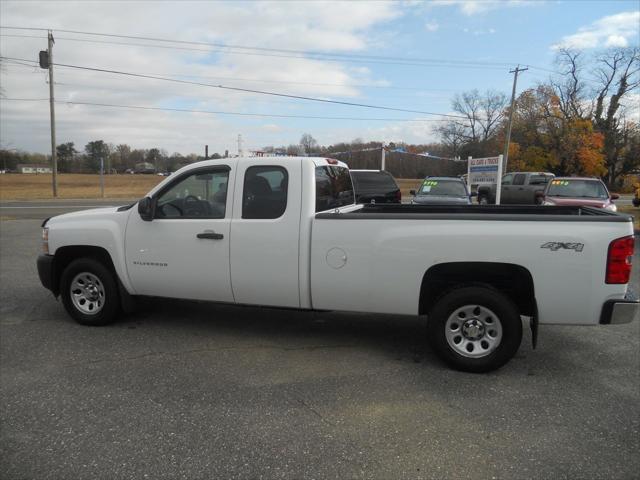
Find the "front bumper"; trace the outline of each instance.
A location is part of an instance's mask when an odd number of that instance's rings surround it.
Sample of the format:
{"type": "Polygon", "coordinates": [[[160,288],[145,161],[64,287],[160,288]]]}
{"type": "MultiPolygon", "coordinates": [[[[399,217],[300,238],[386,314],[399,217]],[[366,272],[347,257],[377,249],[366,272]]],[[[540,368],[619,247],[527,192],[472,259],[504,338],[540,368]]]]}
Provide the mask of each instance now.
{"type": "Polygon", "coordinates": [[[37,268],[39,277],[42,285],[49,290],[53,292],[54,290],[53,272],[54,272],[53,264],[55,256],[41,254],[38,256],[37,263],[37,268]]]}
{"type": "Polygon", "coordinates": [[[624,298],[620,300],[610,300],[604,303],[600,318],[600,324],[626,324],[640,317],[640,300],[633,292],[628,291],[624,298]]]}

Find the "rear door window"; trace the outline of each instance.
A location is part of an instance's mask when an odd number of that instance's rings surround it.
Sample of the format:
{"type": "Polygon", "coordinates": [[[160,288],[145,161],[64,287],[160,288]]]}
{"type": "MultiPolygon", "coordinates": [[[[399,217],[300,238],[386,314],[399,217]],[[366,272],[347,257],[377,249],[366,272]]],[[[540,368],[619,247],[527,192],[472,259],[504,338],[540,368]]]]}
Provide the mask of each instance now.
{"type": "Polygon", "coordinates": [[[529,184],[532,185],[544,185],[548,182],[551,177],[552,176],[546,175],[533,175],[530,177],[529,184]]]}
{"type": "Polygon", "coordinates": [[[513,185],[524,185],[526,177],[526,175],[524,174],[516,174],[514,177],[513,181],[513,185]]]}
{"type": "Polygon", "coordinates": [[[351,177],[348,169],[343,167],[331,166],[323,166],[315,168],[316,184],[316,212],[337,208],[355,203],[355,197],[351,177]]]}
{"type": "Polygon", "coordinates": [[[248,168],[245,173],[243,191],[242,218],[247,219],[273,219],[278,218],[284,214],[287,204],[288,180],[288,174],[285,168],[278,166],[254,166],[248,168]]]}

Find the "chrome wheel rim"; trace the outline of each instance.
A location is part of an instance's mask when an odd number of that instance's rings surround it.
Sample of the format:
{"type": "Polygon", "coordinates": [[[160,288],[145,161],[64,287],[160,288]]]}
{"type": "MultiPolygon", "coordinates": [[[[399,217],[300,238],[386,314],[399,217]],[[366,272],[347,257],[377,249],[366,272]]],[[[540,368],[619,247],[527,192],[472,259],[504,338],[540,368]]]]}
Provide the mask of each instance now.
{"type": "Polygon", "coordinates": [[[104,306],[105,298],[105,291],[104,286],[100,279],[95,275],[89,272],[82,272],[75,276],[70,285],[70,297],[75,308],[84,314],[90,315],[94,315],[100,312],[104,306]]]}
{"type": "Polygon", "coordinates": [[[502,339],[503,331],[500,320],[497,315],[489,309],[481,305],[471,304],[456,309],[448,318],[445,325],[445,336],[450,347],[457,353],[465,357],[474,358],[484,357],[492,353],[499,345],[502,339]]]}

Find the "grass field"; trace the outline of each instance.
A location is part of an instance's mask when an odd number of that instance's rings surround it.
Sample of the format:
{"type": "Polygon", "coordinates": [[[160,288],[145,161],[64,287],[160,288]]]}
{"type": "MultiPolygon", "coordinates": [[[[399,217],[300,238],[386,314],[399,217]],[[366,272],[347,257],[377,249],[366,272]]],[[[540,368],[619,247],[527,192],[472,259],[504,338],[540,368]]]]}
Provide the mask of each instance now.
{"type": "Polygon", "coordinates": [[[417,190],[422,182],[422,179],[396,179],[399,187],[400,187],[402,196],[405,197],[410,195],[409,190],[413,189],[417,190]]]}
{"type": "MultiPolygon", "coordinates": [[[[41,174],[9,174],[0,176],[0,200],[36,200],[53,198],[51,175],[41,174]]],[[[120,174],[120,175],[105,175],[105,198],[138,198],[143,196],[152,188],[165,178],[154,175],[140,175],[120,174]]],[[[100,179],[98,175],[86,174],[58,174],[58,197],[64,199],[79,199],[100,198],[100,179]]],[[[421,179],[397,179],[403,196],[409,196],[409,190],[418,188],[421,179]]]]}
{"type": "MultiPolygon", "coordinates": [[[[52,191],[52,180],[51,175],[43,174],[6,174],[0,176],[0,200],[36,200],[53,198],[52,191]]],[[[123,174],[119,175],[105,175],[105,198],[138,198],[144,196],[148,191],[165,178],[160,176],[152,175],[138,175],[123,174]]],[[[63,199],[90,198],[100,198],[100,175],[84,174],[58,174],[58,197],[63,199]]]]}

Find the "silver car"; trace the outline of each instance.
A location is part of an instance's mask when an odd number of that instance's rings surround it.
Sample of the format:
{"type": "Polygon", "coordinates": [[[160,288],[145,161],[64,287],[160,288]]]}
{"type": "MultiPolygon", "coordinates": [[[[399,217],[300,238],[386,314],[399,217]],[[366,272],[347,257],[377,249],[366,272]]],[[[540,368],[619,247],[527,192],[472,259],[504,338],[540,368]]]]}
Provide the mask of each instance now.
{"type": "Polygon", "coordinates": [[[418,190],[411,190],[410,192],[413,197],[411,201],[412,204],[433,205],[466,205],[471,204],[471,197],[474,195],[469,192],[465,183],[461,178],[453,177],[426,177],[421,184],[418,190]]]}

